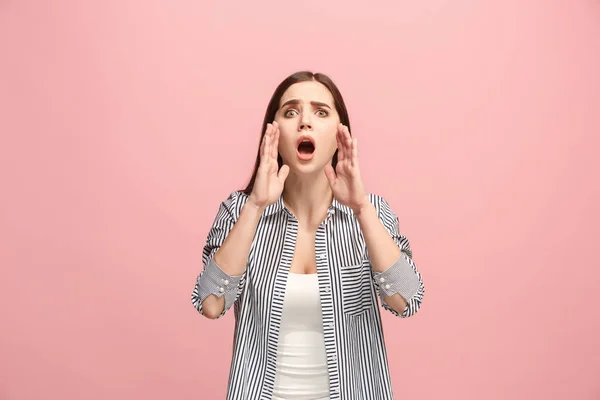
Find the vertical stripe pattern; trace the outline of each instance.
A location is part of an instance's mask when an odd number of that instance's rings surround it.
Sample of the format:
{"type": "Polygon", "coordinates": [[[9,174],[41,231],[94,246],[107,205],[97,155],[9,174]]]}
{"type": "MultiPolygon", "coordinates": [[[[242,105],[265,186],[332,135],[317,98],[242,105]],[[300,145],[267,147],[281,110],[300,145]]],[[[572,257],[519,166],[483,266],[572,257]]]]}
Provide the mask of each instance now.
{"type": "MultiPolygon", "coordinates": [[[[378,275],[372,270],[364,238],[352,210],[334,199],[327,216],[316,232],[315,249],[320,298],[322,307],[324,340],[330,385],[330,399],[388,400],[393,398],[379,305],[402,319],[414,315],[420,308],[424,292],[423,280],[412,258],[412,252],[407,238],[399,233],[398,219],[384,198],[371,193],[368,198],[375,205],[379,218],[403,253],[407,267],[401,272],[385,275],[391,277],[411,274],[412,283],[418,281],[418,288],[413,288],[405,310],[400,314],[384,303],[380,290],[378,275]]],[[[271,399],[275,381],[277,349],[287,280],[294,253],[299,222],[280,200],[268,207],[261,216],[251,248],[245,273],[237,279],[226,279],[236,286],[220,292],[216,289],[213,294],[226,296],[226,307],[221,316],[233,306],[235,319],[234,345],[227,391],[227,400],[240,400],[271,399]]],[[[241,192],[233,192],[220,206],[214,222],[209,232],[203,252],[204,269],[200,273],[191,296],[192,304],[202,314],[202,305],[209,282],[214,285],[215,280],[213,257],[235,223],[248,197],[241,192]]],[[[397,287],[407,286],[399,283],[397,287]]]]}

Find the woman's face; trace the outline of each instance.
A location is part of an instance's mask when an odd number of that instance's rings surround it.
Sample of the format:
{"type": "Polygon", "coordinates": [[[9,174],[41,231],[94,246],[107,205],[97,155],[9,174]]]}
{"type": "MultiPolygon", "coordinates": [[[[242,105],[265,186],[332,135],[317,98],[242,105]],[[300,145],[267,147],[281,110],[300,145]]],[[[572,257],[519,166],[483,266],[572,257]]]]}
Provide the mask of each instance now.
{"type": "Polygon", "coordinates": [[[322,171],[326,165],[330,163],[337,148],[336,135],[338,125],[340,121],[339,116],[335,108],[333,97],[328,89],[320,83],[315,81],[307,81],[294,84],[287,89],[280,101],[280,107],[276,114],[275,120],[279,124],[280,136],[278,149],[284,163],[289,166],[291,172],[310,173],[322,171]]]}

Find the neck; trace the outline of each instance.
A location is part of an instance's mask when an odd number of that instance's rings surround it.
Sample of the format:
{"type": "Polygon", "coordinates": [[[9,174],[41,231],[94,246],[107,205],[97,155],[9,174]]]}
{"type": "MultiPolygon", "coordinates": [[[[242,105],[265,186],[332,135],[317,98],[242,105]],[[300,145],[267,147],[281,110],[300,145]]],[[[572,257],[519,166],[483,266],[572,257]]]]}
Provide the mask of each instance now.
{"type": "Polygon", "coordinates": [[[327,211],[333,200],[333,193],[326,176],[324,172],[316,175],[300,175],[291,172],[286,180],[283,192],[283,199],[286,205],[295,216],[300,220],[311,225],[318,225],[327,217],[327,211]]]}

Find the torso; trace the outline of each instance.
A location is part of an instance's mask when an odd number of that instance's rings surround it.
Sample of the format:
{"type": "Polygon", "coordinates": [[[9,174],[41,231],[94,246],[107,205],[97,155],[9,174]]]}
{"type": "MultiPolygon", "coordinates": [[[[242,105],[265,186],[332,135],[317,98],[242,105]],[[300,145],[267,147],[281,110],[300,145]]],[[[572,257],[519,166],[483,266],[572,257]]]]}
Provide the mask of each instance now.
{"type": "MultiPolygon", "coordinates": [[[[323,225],[306,225],[303,219],[296,219],[281,200],[267,208],[258,226],[254,243],[250,253],[243,289],[235,305],[236,328],[227,398],[231,400],[275,398],[273,394],[281,393],[282,385],[289,386],[281,377],[281,362],[287,363],[279,351],[297,343],[286,341],[290,338],[284,333],[296,330],[290,324],[298,321],[288,317],[301,314],[289,306],[293,304],[310,307],[307,315],[313,315],[318,324],[320,337],[315,337],[309,344],[321,343],[319,352],[311,352],[312,356],[319,353],[325,357],[327,371],[320,369],[324,382],[313,387],[323,387],[330,382],[329,396],[333,399],[353,398],[391,400],[393,396],[377,300],[369,263],[363,257],[366,248],[358,223],[347,208],[335,202],[330,209],[323,225]],[[294,272],[309,273],[317,270],[319,274],[300,277],[291,276],[294,272]],[[305,289],[310,293],[303,302],[305,289]],[[304,227],[313,227],[312,231],[304,227]]],[[[240,195],[232,201],[234,217],[238,217],[247,196],[240,195]]],[[[382,199],[371,195],[370,199],[378,208],[382,199]]],[[[312,358],[307,358],[308,363],[322,365],[323,358],[316,364],[312,358]]],[[[391,221],[390,213],[382,217],[391,221]]]]}
{"type": "Polygon", "coordinates": [[[316,229],[304,228],[300,222],[299,226],[296,245],[292,262],[290,269],[290,273],[303,274],[312,274],[316,273],[315,245],[316,233],[316,229]]]}
{"type": "Polygon", "coordinates": [[[290,273],[288,277],[277,348],[276,374],[272,400],[299,399],[324,400],[329,398],[330,387],[326,354],[323,331],[322,308],[320,300],[318,279],[315,274],[300,274],[290,273]]]}

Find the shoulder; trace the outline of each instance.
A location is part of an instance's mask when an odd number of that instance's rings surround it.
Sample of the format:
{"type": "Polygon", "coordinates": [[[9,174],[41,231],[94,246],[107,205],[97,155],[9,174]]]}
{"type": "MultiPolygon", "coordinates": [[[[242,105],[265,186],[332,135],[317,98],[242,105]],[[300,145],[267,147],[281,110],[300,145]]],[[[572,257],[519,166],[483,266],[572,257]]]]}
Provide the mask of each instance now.
{"type": "Polygon", "coordinates": [[[381,221],[386,227],[395,225],[398,221],[397,215],[388,201],[385,197],[379,194],[373,193],[369,193],[368,196],[371,203],[375,207],[376,211],[378,217],[381,221]]]}
{"type": "Polygon", "coordinates": [[[230,193],[228,198],[226,199],[233,202],[236,204],[243,204],[247,201],[249,196],[245,193],[242,191],[237,190],[239,191],[234,191],[230,193]]]}
{"type": "Polygon", "coordinates": [[[375,193],[368,193],[368,196],[370,203],[377,207],[380,203],[384,199],[382,195],[375,193]]]}
{"type": "Polygon", "coordinates": [[[227,197],[223,199],[221,203],[220,208],[227,211],[233,219],[234,221],[238,219],[244,204],[248,201],[248,195],[241,191],[232,191],[227,197]]]}
{"type": "Polygon", "coordinates": [[[391,207],[386,198],[382,195],[375,193],[368,193],[369,202],[373,205],[374,205],[379,215],[380,213],[384,211],[391,211],[391,207]]]}

